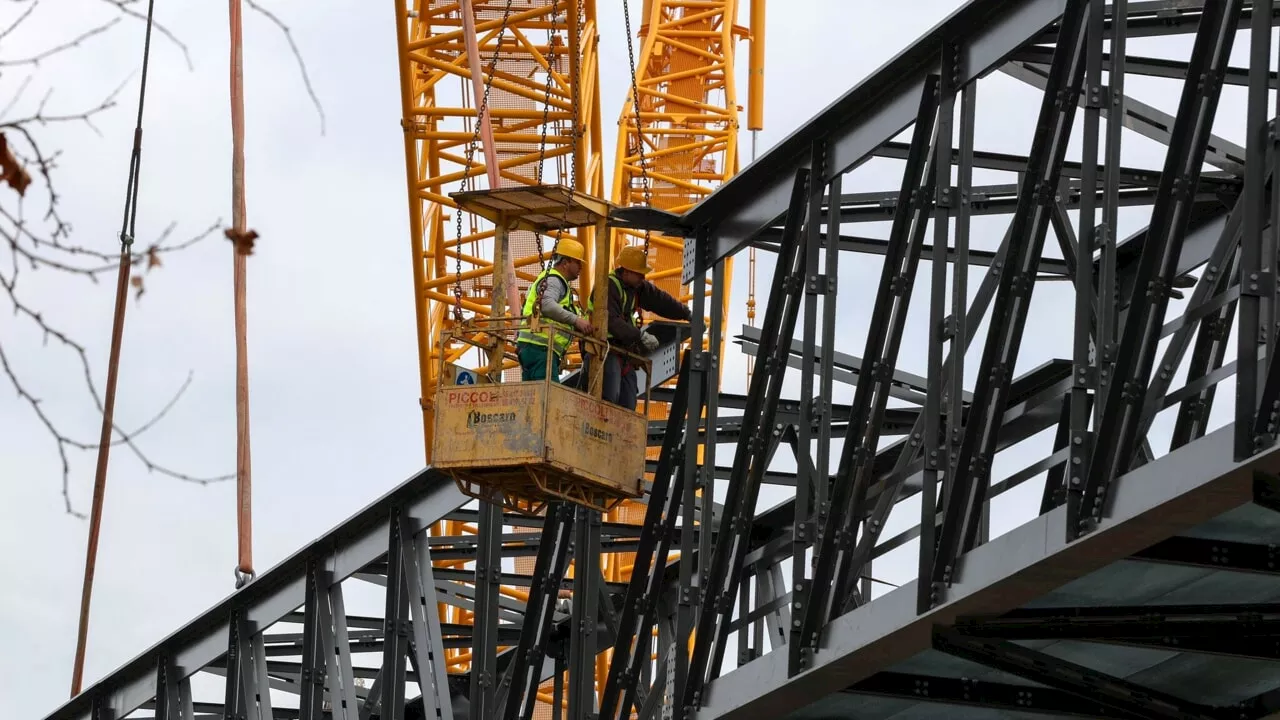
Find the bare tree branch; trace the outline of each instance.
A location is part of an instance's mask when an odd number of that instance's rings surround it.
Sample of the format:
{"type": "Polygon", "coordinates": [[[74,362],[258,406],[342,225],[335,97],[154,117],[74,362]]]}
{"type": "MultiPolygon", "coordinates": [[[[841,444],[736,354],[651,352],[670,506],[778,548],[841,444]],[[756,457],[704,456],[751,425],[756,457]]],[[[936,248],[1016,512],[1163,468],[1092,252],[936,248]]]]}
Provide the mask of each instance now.
{"type": "Polygon", "coordinates": [[[293,53],[299,67],[305,88],[313,103],[319,116],[321,128],[320,134],[325,136],[326,120],[322,105],[311,83],[305,63],[292,35],[291,29],[275,15],[263,7],[255,0],[244,0],[250,7],[266,17],[279,28],[284,35],[293,53]]]}
{"type": "MultiPolygon", "coordinates": [[[[188,47],[182,42],[164,25],[153,20],[153,28],[159,32],[176,45],[182,51],[189,71],[194,69],[188,47]]],[[[146,22],[146,15],[129,7],[135,0],[100,0],[116,7],[121,13],[146,22]]]]}
{"type": "MultiPolygon", "coordinates": [[[[39,332],[44,348],[52,344],[76,357],[89,398],[100,414],[105,407],[85,345],[44,316],[39,307],[27,300],[20,284],[29,272],[54,271],[53,276],[79,276],[97,284],[98,275],[119,269],[120,253],[76,243],[72,238],[72,225],[62,217],[56,178],[61,151],[47,148],[45,132],[52,127],[82,124],[101,136],[93,120],[116,106],[119,94],[132,78],[128,78],[96,105],[74,110],[49,109],[62,103],[61,96],[55,101],[52,86],[35,102],[26,101],[44,59],[84,47],[84,43],[118,26],[120,16],[26,57],[0,60],[0,66],[33,68],[0,105],[0,247],[0,258],[7,255],[10,267],[0,266],[0,311],[6,302],[19,323],[39,332]]],[[[56,447],[62,470],[62,492],[66,513],[79,518],[85,517],[74,505],[71,487],[71,451],[94,451],[98,443],[82,441],[66,430],[43,403],[19,363],[22,353],[13,334],[0,337],[0,370],[23,404],[29,407],[56,447]]],[[[172,397],[146,422],[129,432],[113,424],[110,445],[126,447],[147,470],[176,480],[204,485],[234,479],[235,475],[199,476],[158,464],[139,446],[138,439],[165,418],[191,385],[191,371],[172,397]]],[[[221,219],[202,231],[179,241],[171,240],[177,224],[169,224],[150,245],[134,242],[130,261],[138,269],[130,279],[137,302],[145,290],[144,276],[162,266],[162,258],[191,248],[222,229],[221,219]]],[[[251,8],[262,14],[283,33],[297,62],[306,91],[319,114],[322,136],[325,132],[326,117],[289,26],[257,0],[246,0],[251,8]]],[[[0,27],[0,40],[13,35],[30,18],[42,0],[15,0],[12,5],[24,5],[12,21],[0,27]]],[[[146,21],[145,14],[137,10],[138,0],[99,0],[114,7],[118,14],[146,21]]],[[[152,27],[181,49],[189,69],[194,69],[189,50],[168,28],[155,22],[152,27]]]]}
{"type": "MultiPolygon", "coordinates": [[[[46,344],[51,337],[75,354],[81,366],[86,387],[98,411],[102,412],[104,407],[101,395],[94,381],[92,368],[85,347],[48,322],[41,313],[22,301],[17,294],[16,279],[0,273],[0,285],[16,314],[27,318],[41,331],[46,344]]],[[[126,445],[148,470],[179,480],[200,484],[229,480],[235,475],[223,475],[211,477],[198,477],[171,469],[152,461],[136,443],[137,436],[154,426],[170,409],[185,390],[190,380],[190,375],[187,382],[159,413],[137,430],[128,433],[117,425],[112,426],[118,438],[111,445],[126,445]]],[[[60,454],[64,454],[67,447],[82,450],[95,450],[99,445],[73,439],[58,429],[39,406],[39,401],[23,384],[6,358],[5,365],[6,374],[21,398],[26,399],[58,443],[60,454]]],[[[182,245],[187,247],[211,234],[210,230],[182,245]]],[[[12,247],[17,244],[14,236],[0,232],[12,247]]],[[[70,472],[64,461],[64,473],[70,472]]],[[[4,344],[0,341],[0,353],[4,344]]],[[[159,244],[151,247],[158,250],[159,244]]]]}
{"type": "Polygon", "coordinates": [[[34,0],[29,7],[6,28],[0,32],[0,41],[9,35],[29,17],[38,5],[39,0],[34,0]]]}
{"type": "MultiPolygon", "coordinates": [[[[43,60],[64,51],[79,47],[82,42],[96,35],[104,33],[119,22],[120,18],[114,18],[106,23],[85,32],[69,41],[43,51],[31,57],[12,60],[0,59],[0,66],[37,65],[43,60]]],[[[19,18],[19,22],[30,14],[38,4],[38,0],[30,6],[26,14],[19,18]]],[[[18,23],[16,22],[0,35],[0,39],[14,29],[18,23]]]]}
{"type": "MultiPolygon", "coordinates": [[[[0,148],[3,152],[0,184],[0,251],[7,248],[10,267],[6,270],[0,262],[0,310],[7,303],[20,324],[37,330],[45,345],[69,351],[78,362],[88,395],[97,411],[103,412],[104,404],[86,346],[48,319],[38,306],[24,298],[20,283],[23,272],[56,271],[53,276],[78,276],[96,282],[99,274],[119,270],[120,254],[75,243],[70,223],[62,217],[56,179],[61,151],[47,149],[45,133],[50,127],[82,124],[100,135],[93,119],[113,108],[128,79],[93,107],[71,110],[53,109],[58,103],[50,87],[38,101],[23,102],[35,76],[34,72],[22,79],[0,113],[0,148]],[[16,194],[16,203],[8,193],[11,188],[16,194]]],[[[62,492],[66,513],[83,519],[71,497],[72,451],[97,451],[98,443],[83,441],[67,430],[41,398],[18,361],[24,353],[18,345],[20,336],[10,333],[0,337],[0,372],[52,439],[62,468],[62,492]]],[[[147,470],[176,480],[204,485],[234,479],[234,474],[201,476],[172,468],[154,460],[139,444],[139,438],[158,424],[182,398],[194,376],[189,370],[184,382],[150,419],[132,431],[113,424],[110,445],[125,447],[147,470]]],[[[214,234],[222,225],[220,220],[196,235],[177,241],[172,239],[176,224],[170,224],[153,243],[133,242],[130,261],[139,269],[130,280],[140,297],[145,274],[162,266],[161,256],[188,249],[214,234]]],[[[119,23],[119,17],[24,59],[0,59],[0,66],[40,67],[43,59],[81,47],[83,42],[107,31],[119,23]]],[[[0,32],[0,39],[11,35],[31,16],[41,0],[32,0],[0,32]]],[[[127,16],[142,17],[132,6],[136,0],[105,0],[127,16]]],[[[164,28],[159,29],[187,53],[186,47],[164,28]]]]}

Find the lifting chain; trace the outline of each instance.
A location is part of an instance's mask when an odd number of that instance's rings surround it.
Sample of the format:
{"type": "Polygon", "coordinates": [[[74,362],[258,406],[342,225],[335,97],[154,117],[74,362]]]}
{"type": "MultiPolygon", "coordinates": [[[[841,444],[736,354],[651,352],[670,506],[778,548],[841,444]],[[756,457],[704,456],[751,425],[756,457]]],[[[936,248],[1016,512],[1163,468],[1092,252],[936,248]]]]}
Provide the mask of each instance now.
{"type": "MultiPolygon", "coordinates": [[[[485,119],[492,82],[500,56],[502,44],[512,10],[513,0],[506,0],[505,7],[489,68],[484,83],[482,99],[477,111],[473,135],[466,149],[466,157],[463,174],[460,183],[461,190],[465,191],[472,185],[470,176],[474,161],[475,150],[480,141],[482,123],[485,119]]],[[[462,322],[462,216],[463,212],[460,206],[455,208],[456,224],[455,273],[454,301],[454,317],[456,322],[462,322]]],[[[495,267],[494,273],[502,271],[495,267]]],[[[476,82],[477,78],[472,78],[472,83],[476,82]]]]}
{"type": "Polygon", "coordinates": [[[585,21],[583,9],[585,0],[569,0],[576,8],[575,19],[571,28],[575,42],[569,44],[570,49],[576,46],[577,50],[570,59],[574,65],[571,75],[571,110],[570,133],[571,143],[570,148],[570,179],[560,226],[557,231],[557,242],[563,234],[568,221],[567,217],[572,204],[573,194],[577,185],[577,146],[581,125],[579,121],[580,109],[581,59],[583,54],[581,29],[585,21]]]}
{"type": "Polygon", "coordinates": [[[550,122],[551,93],[554,77],[553,67],[559,63],[556,57],[556,49],[559,43],[559,38],[553,27],[547,31],[547,45],[548,49],[546,59],[547,63],[546,78],[544,89],[544,109],[540,134],[538,161],[536,168],[536,183],[541,185],[543,178],[547,134],[550,122]]]}
{"type": "MultiPolygon", "coordinates": [[[[624,2],[625,30],[629,61],[633,108],[635,119],[636,140],[641,177],[641,184],[646,208],[652,206],[651,181],[649,177],[645,152],[641,110],[641,103],[638,88],[636,60],[634,50],[629,9],[624,2]]],[[[651,236],[651,230],[646,228],[644,238],[644,247],[645,258],[649,256],[651,236]]]]}
{"type": "MultiPolygon", "coordinates": [[[[536,184],[541,185],[543,181],[544,168],[546,153],[546,139],[550,123],[551,93],[554,78],[553,67],[558,64],[556,53],[556,48],[559,43],[559,37],[553,26],[547,32],[546,80],[544,90],[544,109],[541,126],[538,159],[536,167],[536,184]]],[[[550,262],[544,252],[542,233],[534,232],[538,258],[538,275],[550,268],[550,262]]],[[[539,287],[534,292],[540,297],[543,283],[539,283],[539,287]]],[[[534,315],[538,314],[539,304],[535,302],[534,315]]]]}
{"type": "MultiPolygon", "coordinates": [[[[577,8],[570,29],[576,42],[566,43],[570,62],[574,64],[570,74],[571,96],[569,165],[570,177],[560,224],[556,231],[556,241],[551,253],[553,257],[567,223],[577,182],[577,144],[580,125],[579,120],[580,102],[581,58],[583,51],[581,44],[581,28],[585,21],[583,0],[566,0],[568,4],[577,8]]],[[[549,68],[545,90],[543,124],[539,154],[538,180],[541,185],[543,160],[545,156],[545,140],[549,119],[552,77],[549,68]]],[[[533,312],[534,318],[540,314],[541,296],[548,277],[544,276],[533,290],[537,299],[534,303],[533,312]]],[[[551,264],[544,256],[541,234],[536,237],[541,268],[540,273],[551,264]]],[[[548,47],[551,53],[554,41],[549,38],[548,47]]],[[[573,287],[567,287],[566,291],[573,294],[573,287]]],[[[547,63],[550,69],[550,58],[547,63]]]]}

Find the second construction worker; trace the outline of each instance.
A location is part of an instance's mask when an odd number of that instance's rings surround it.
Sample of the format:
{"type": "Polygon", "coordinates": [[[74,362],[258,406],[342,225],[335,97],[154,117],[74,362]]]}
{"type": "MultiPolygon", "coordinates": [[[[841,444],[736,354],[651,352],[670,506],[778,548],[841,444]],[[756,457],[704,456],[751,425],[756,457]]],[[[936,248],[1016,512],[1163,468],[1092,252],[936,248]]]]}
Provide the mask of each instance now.
{"type": "Polygon", "coordinates": [[[544,323],[558,326],[554,339],[553,351],[548,359],[549,332],[543,331],[535,332],[529,329],[520,329],[517,338],[517,354],[521,364],[521,381],[546,380],[549,360],[552,381],[559,382],[561,361],[574,338],[560,329],[571,329],[585,335],[593,333],[593,326],[582,314],[576,302],[571,283],[579,277],[585,261],[585,250],[578,241],[566,238],[559,241],[553,254],[552,266],[542,271],[529,287],[521,314],[526,317],[532,316],[539,296],[538,310],[544,323]]]}
{"type": "MultiPolygon", "coordinates": [[[[690,310],[672,296],[644,278],[652,271],[643,248],[636,246],[626,246],[618,253],[614,270],[609,274],[608,303],[608,339],[610,344],[623,350],[642,355],[657,349],[659,342],[655,336],[641,329],[639,311],[643,310],[668,319],[689,321],[692,317],[690,310]]],[[[633,411],[637,406],[638,384],[635,370],[625,357],[610,352],[606,357],[604,366],[602,396],[606,401],[633,411]]],[[[595,358],[587,358],[588,364],[595,358]]],[[[594,303],[589,302],[589,311],[594,303]]]]}

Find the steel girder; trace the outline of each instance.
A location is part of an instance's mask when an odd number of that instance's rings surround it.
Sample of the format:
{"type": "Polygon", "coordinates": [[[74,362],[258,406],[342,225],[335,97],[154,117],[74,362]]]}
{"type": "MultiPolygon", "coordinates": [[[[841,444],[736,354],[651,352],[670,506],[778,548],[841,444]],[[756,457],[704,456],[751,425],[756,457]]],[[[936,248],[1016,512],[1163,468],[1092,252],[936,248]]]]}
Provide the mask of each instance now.
{"type": "Polygon", "coordinates": [[[446,678],[442,630],[436,608],[440,580],[435,577],[426,528],[466,501],[449,479],[428,469],[260,577],[142,655],[90,687],[49,716],[53,718],[121,718],[142,707],[154,707],[158,718],[192,718],[197,703],[203,712],[226,712],[238,717],[269,718],[279,716],[283,709],[272,705],[273,695],[296,694],[298,711],[282,711],[300,718],[345,717],[356,720],[372,711],[400,713],[407,702],[439,709],[441,718],[451,720],[455,701],[462,697],[446,678]],[[356,575],[375,563],[382,563],[386,615],[371,621],[347,614],[346,605],[356,575]],[[199,696],[198,674],[226,677],[222,703],[209,703],[199,696]],[[353,662],[353,654],[372,652],[383,654],[383,668],[370,671],[353,662]],[[420,688],[421,696],[406,695],[407,682],[420,688]],[[281,655],[299,657],[297,662],[278,662],[281,655]],[[300,625],[292,634],[273,631],[300,625]],[[373,686],[362,686],[361,679],[375,679],[373,686]]]}
{"type": "Polygon", "coordinates": [[[260,717],[529,718],[540,692],[578,716],[698,719],[783,716],[823,698],[957,704],[1062,717],[1253,717],[1277,706],[1274,694],[1241,699],[1234,705],[1195,702],[1092,667],[1069,667],[1027,642],[1080,642],[1261,659],[1277,657],[1270,606],[1171,607],[1137,618],[1133,607],[1020,606],[1112,561],[1271,578],[1279,560],[1267,540],[1197,536],[1195,525],[1244,506],[1280,511],[1275,442],[1280,406],[1280,367],[1271,362],[1276,334],[1274,128],[1265,90],[1278,84],[1267,60],[1275,3],[1243,0],[974,0],[665,230],[686,232],[686,279],[694,284],[695,321],[668,345],[655,397],[671,404],[670,421],[651,427],[651,444],[659,447],[642,526],[616,525],[562,506],[531,519],[468,504],[447,479],[428,469],[48,716],[54,718],[121,717],[139,707],[163,718],[193,718],[195,712],[260,717]],[[742,346],[760,358],[746,394],[721,393],[716,355],[725,327],[699,319],[724,300],[724,258],[748,245],[779,254],[761,328],[742,331],[742,346]],[[1026,156],[974,147],[984,79],[996,69],[1039,95],[1037,129],[1026,156]],[[1047,282],[1070,288],[1061,347],[1037,367],[1024,367],[1031,295],[1044,296],[1047,282]],[[961,679],[892,665],[938,648],[1037,683],[961,679]],[[1032,518],[1002,537],[989,538],[991,501],[1043,477],[1032,518]],[[1208,133],[1224,83],[1248,87],[1244,145],[1208,133]],[[871,570],[913,542],[915,586],[881,601],[871,570]],[[1183,81],[1179,107],[1159,109],[1124,95],[1126,73],[1183,81]],[[1195,33],[1196,50],[1178,61],[1129,54],[1126,38],[1195,33]],[[567,580],[567,563],[602,551],[635,552],[631,581],[611,584],[587,561],[567,580]],[[1161,171],[1124,161],[1121,125],[1170,147],[1161,171]],[[848,310],[850,262],[882,264],[873,300],[848,310]],[[1209,433],[1216,386],[1235,375],[1234,428],[1209,433]],[[889,191],[843,192],[872,163],[898,163],[889,191]],[[444,518],[477,524],[476,535],[429,538],[423,528],[444,518]],[[918,500],[920,522],[882,538],[893,509],[918,500]],[[472,676],[446,676],[445,649],[472,650],[472,676]],[[1225,63],[1236,28],[1252,38],[1248,68],[1225,63]],[[441,624],[435,603],[450,602],[476,614],[471,626],[441,624]],[[377,588],[381,618],[347,611],[348,598],[377,588]],[[796,496],[760,513],[757,507],[762,485],[793,487],[796,496]],[[1167,457],[1151,429],[1164,409],[1176,410],[1167,457]],[[1121,213],[1146,209],[1148,229],[1119,238],[1121,213]],[[1009,216],[1003,238],[979,230],[978,219],[1009,216]],[[507,571],[504,559],[535,557],[531,575],[507,571]],[[1021,174],[1010,182],[973,181],[979,170],[1021,174]],[[846,234],[884,222],[886,240],[846,234]],[[1056,436],[1041,450],[1018,450],[1051,428],[1056,436]],[[842,353],[850,335],[865,340],[861,358],[842,353]],[[1067,137],[1082,128],[1080,156],[1068,156],[1067,137]],[[227,677],[211,696],[194,677],[227,677]],[[590,692],[599,663],[607,677],[600,698],[590,692]],[[785,446],[796,470],[770,467],[785,446]],[[678,357],[673,342],[688,336],[694,350],[678,357]],[[1240,328],[1236,360],[1229,358],[1231,327],[1240,328]],[[1061,257],[1041,257],[1050,232],[1061,257]],[[799,398],[781,390],[798,373],[799,398]],[[499,586],[528,587],[527,601],[499,586]],[[1194,285],[1184,308],[1169,302],[1194,285]],[[1013,460],[997,478],[995,458],[1013,460]],[[905,346],[920,327],[923,346],[905,346]]]}
{"type": "MultiPolygon", "coordinates": [[[[767,597],[717,598],[723,623],[734,623],[747,660],[760,656],[762,635],[785,657],[793,680],[819,662],[831,623],[859,604],[871,559],[906,539],[921,538],[917,610],[924,614],[948,603],[966,554],[985,542],[991,498],[1036,476],[1045,477],[1040,513],[1066,513],[1071,539],[1095,530],[1109,513],[1106,488],[1158,455],[1148,436],[1158,412],[1178,405],[1171,450],[1203,438],[1215,386],[1239,368],[1251,373],[1237,406],[1238,460],[1273,446],[1280,421],[1280,368],[1272,369],[1276,250],[1269,233],[1273,126],[1261,109],[1276,75],[1268,65],[1269,33],[1278,16],[1271,3],[1080,2],[971,3],[758,161],[756,165],[687,214],[686,275],[695,276],[746,245],[780,251],[778,217],[795,214],[796,200],[785,202],[781,182],[795,168],[811,170],[811,182],[832,185],[808,216],[837,214],[840,224],[889,221],[888,242],[847,236],[828,226],[811,249],[832,247],[884,257],[881,286],[865,312],[867,351],[841,379],[855,386],[852,404],[835,429],[846,457],[833,477],[813,466],[830,447],[810,421],[836,398],[813,387],[835,348],[816,348],[816,325],[827,322],[826,294],[837,278],[813,261],[795,274],[824,296],[822,309],[808,302],[790,366],[801,371],[795,479],[795,500],[765,514],[791,515],[790,527],[761,535],[739,582],[770,575],[770,566],[791,555],[793,592],[767,597]],[[1058,275],[1072,284],[1068,373],[1050,396],[1058,433],[1050,454],[993,483],[993,459],[1011,443],[1010,425],[1028,405],[1012,393],[1034,288],[1058,275]],[[1037,130],[1026,158],[973,148],[977,79],[998,68],[1043,93],[1037,130]],[[913,282],[927,218],[933,224],[925,383],[904,383],[895,351],[897,296],[913,282]],[[1136,73],[1183,80],[1183,100],[1173,114],[1124,96],[1125,38],[1195,32],[1197,40],[1187,62],[1138,60],[1136,73]],[[1249,86],[1250,150],[1210,133],[1223,83],[1249,86]],[[1004,243],[972,263],[992,268],[971,299],[966,285],[973,217],[1012,213],[1004,243]],[[906,160],[899,192],[840,193],[841,178],[876,157],[906,160]],[[1139,170],[1121,163],[1121,128],[1126,127],[1170,146],[1164,171],[1139,170]],[[884,448],[879,441],[890,410],[873,399],[891,383],[899,398],[922,405],[903,441],[884,448]],[[889,513],[903,497],[921,495],[920,526],[887,541],[878,538],[889,513]],[[1253,365],[1226,363],[1227,333],[1247,295],[1260,309],[1240,316],[1253,365]],[[964,353],[991,309],[973,396],[964,393],[964,353]],[[1125,240],[1116,237],[1122,207],[1150,207],[1151,227],[1125,240]],[[1252,24],[1255,42],[1249,68],[1228,67],[1233,35],[1252,24]],[[974,167],[1021,173],[1018,185],[973,185],[974,167]],[[1048,273],[1041,273],[1042,245],[1051,230],[1063,255],[1048,273]],[[1076,114],[1083,116],[1082,159],[1066,159],[1076,114]],[[1195,285],[1188,306],[1170,314],[1170,300],[1195,285]],[[889,141],[906,128],[914,134],[910,144],[889,141]],[[932,101],[927,111],[909,109],[912,98],[932,101]],[[763,632],[781,616],[788,633],[763,632]],[[1181,388],[1173,380],[1184,367],[1189,371],[1181,388]],[[1203,161],[1221,170],[1201,173],[1203,161]]],[[[1171,549],[1215,557],[1202,542],[1186,538],[1148,548],[1146,558],[1170,562],[1171,549]]],[[[698,712],[698,706],[720,696],[714,682],[701,697],[686,693],[683,711],[719,718],[724,711],[698,712]]],[[[1106,706],[1097,715],[1130,717],[1148,710],[1106,706]]],[[[1237,551],[1256,560],[1267,547],[1244,543],[1237,551]]],[[[768,332],[754,332],[743,340],[767,341],[768,332]]]]}
{"type": "MultiPolygon", "coordinates": [[[[1280,448],[1273,447],[1240,463],[1232,460],[1233,432],[1229,426],[1129,473],[1117,484],[1112,511],[1099,529],[1074,542],[1066,540],[1067,508],[1062,505],[968,553],[947,603],[919,614],[912,600],[918,588],[908,586],[836,619],[825,628],[812,670],[788,677],[788,655],[778,648],[711,683],[697,718],[782,717],[824,698],[892,695],[905,702],[939,704],[937,717],[947,717],[945,705],[955,704],[1007,709],[1011,696],[1026,701],[1021,710],[1051,717],[1207,717],[1260,718],[1275,710],[1280,677],[1271,669],[1256,673],[1240,686],[1219,687],[1173,671],[1163,684],[1238,697],[1227,703],[1186,702],[1169,690],[1149,692],[1145,684],[1091,666],[1101,661],[1123,667],[1126,663],[1097,650],[1045,647],[1045,641],[1156,647],[1182,654],[1264,658],[1274,649],[1274,602],[1191,607],[1149,601],[1142,607],[1023,606],[1072,581],[1122,563],[1162,564],[1162,559],[1148,557],[1172,550],[1153,540],[1241,511],[1273,528],[1280,519],[1255,515],[1279,507],[1280,448]],[[985,647],[981,657],[956,652],[975,663],[930,675],[919,672],[921,653],[956,649],[934,638],[960,635],[1036,645],[985,647]],[[1026,686],[993,677],[986,666],[1035,682],[1026,686]],[[1065,653],[1080,667],[1053,662],[1065,653]],[[1187,711],[1184,715],[1171,714],[1170,707],[1187,711]],[[915,661],[910,672],[901,663],[915,661]]],[[[1224,545],[1179,562],[1180,567],[1204,567],[1205,573],[1193,575],[1203,585],[1226,573],[1275,573],[1258,565],[1259,555],[1226,562],[1213,558],[1236,548],[1224,545]]],[[[802,718],[855,713],[857,704],[819,704],[802,718]]],[[[1110,573],[1122,595],[1137,581],[1130,567],[1110,573]]],[[[880,717],[906,709],[907,704],[868,710],[869,716],[880,717]]],[[[1172,662],[1167,651],[1156,666],[1172,662]]]]}

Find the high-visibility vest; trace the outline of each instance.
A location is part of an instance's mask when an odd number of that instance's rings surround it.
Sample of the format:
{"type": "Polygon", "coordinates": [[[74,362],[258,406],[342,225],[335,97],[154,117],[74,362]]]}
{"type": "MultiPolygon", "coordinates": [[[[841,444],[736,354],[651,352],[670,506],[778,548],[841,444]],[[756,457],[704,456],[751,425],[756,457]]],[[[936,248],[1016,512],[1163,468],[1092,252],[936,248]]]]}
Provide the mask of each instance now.
{"type": "MultiPolygon", "coordinates": [[[[580,314],[574,300],[573,288],[566,277],[555,268],[548,268],[539,274],[530,286],[527,292],[522,314],[527,317],[532,316],[539,294],[538,288],[545,278],[553,276],[564,282],[567,291],[557,304],[576,315],[580,314]]],[[[548,343],[548,333],[544,331],[535,332],[529,329],[520,329],[517,338],[518,342],[545,347],[548,343]]],[[[573,338],[564,332],[555,333],[555,352],[559,357],[564,355],[573,338]]],[[[571,326],[546,318],[541,321],[567,330],[574,330],[571,326]]]]}
{"type": "MultiPolygon", "coordinates": [[[[622,300],[624,315],[632,326],[639,328],[641,324],[639,313],[635,309],[634,305],[636,298],[634,293],[629,296],[616,273],[610,273],[608,277],[611,282],[617,289],[622,300]]],[[[588,312],[594,312],[594,295],[588,299],[588,312]]],[[[609,333],[608,337],[612,340],[613,334],[609,333]]]]}

